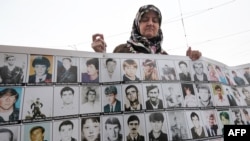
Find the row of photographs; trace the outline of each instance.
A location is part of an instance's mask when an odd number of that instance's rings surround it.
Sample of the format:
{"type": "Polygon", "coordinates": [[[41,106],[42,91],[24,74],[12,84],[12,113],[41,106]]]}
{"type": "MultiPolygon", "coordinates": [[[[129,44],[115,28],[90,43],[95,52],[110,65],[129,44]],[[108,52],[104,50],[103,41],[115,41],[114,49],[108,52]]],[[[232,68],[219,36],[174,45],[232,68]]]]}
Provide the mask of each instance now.
{"type": "Polygon", "coordinates": [[[172,59],[157,59],[139,58],[135,59],[117,58],[101,58],[79,57],[60,56],[48,55],[27,54],[9,53],[0,53],[0,84],[15,84],[26,83],[30,84],[51,83],[95,83],[137,81],[180,81],[196,81],[194,82],[205,81],[220,82],[224,84],[242,86],[250,84],[250,64],[236,69],[224,66],[210,60],[205,60],[191,61],[187,58],[183,56],[183,60],[179,57],[177,60],[174,56],[172,59]]]}
{"type": "Polygon", "coordinates": [[[104,114],[119,114],[133,112],[153,111],[162,110],[162,111],[170,109],[215,109],[223,107],[250,107],[250,86],[238,87],[226,85],[219,83],[201,83],[179,82],[174,82],[172,83],[136,83],[109,85],[81,85],[51,86],[9,86],[0,87],[0,122],[12,122],[22,120],[44,119],[60,117],[72,115],[78,115],[95,113],[104,114]]]}
{"type": "Polygon", "coordinates": [[[131,139],[136,137],[138,141],[150,141],[154,140],[161,141],[181,141],[188,140],[223,141],[224,125],[250,125],[250,115],[248,115],[250,108],[230,108],[228,109],[220,109],[194,110],[160,111],[134,114],[134,113],[119,115],[110,115],[92,116],[54,120],[43,122],[37,122],[20,124],[4,126],[0,126],[1,138],[5,137],[3,131],[7,134],[12,131],[13,141],[35,141],[39,138],[48,141],[60,141],[68,139],[72,141],[131,141],[131,139]]]}

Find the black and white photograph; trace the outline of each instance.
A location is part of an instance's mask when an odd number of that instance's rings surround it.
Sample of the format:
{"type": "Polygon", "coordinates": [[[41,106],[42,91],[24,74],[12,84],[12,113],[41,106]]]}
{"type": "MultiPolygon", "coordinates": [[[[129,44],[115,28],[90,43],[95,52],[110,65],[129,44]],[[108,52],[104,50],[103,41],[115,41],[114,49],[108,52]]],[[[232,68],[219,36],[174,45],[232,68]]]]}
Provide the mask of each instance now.
{"type": "Polygon", "coordinates": [[[22,126],[19,125],[12,125],[8,126],[0,126],[0,133],[1,141],[19,141],[21,137],[21,131],[20,127],[22,126]]]}
{"type": "Polygon", "coordinates": [[[158,67],[157,63],[155,59],[142,59],[139,61],[141,61],[140,65],[141,71],[141,75],[142,75],[141,77],[143,81],[155,81],[160,80],[159,74],[158,67]]]}
{"type": "Polygon", "coordinates": [[[54,56],[50,55],[35,55],[31,54],[29,57],[29,65],[28,78],[27,77],[28,83],[51,83],[55,81],[53,81],[54,73],[54,56]]]}
{"type": "Polygon", "coordinates": [[[179,80],[178,78],[178,80],[185,81],[192,81],[190,63],[190,61],[182,60],[178,61],[175,61],[176,70],[178,75],[179,80]]]}
{"type": "Polygon", "coordinates": [[[132,83],[134,84],[130,83],[132,84],[123,84],[122,86],[123,100],[124,104],[124,108],[123,108],[125,112],[130,111],[139,111],[144,109],[143,93],[142,89],[142,85],[140,84],[132,83]]]}
{"type": "Polygon", "coordinates": [[[80,89],[80,114],[95,113],[100,113],[102,110],[101,99],[102,101],[102,95],[100,86],[88,85],[90,86],[81,86],[80,89]]]}
{"type": "Polygon", "coordinates": [[[112,58],[108,58],[106,59],[101,59],[101,82],[118,82],[122,80],[121,77],[121,61],[120,59],[112,58]]]}
{"type": "Polygon", "coordinates": [[[203,61],[192,61],[192,68],[191,66],[192,70],[192,80],[196,82],[205,82],[203,81],[207,82],[208,80],[207,72],[208,74],[206,67],[207,69],[207,66],[205,62],[203,61]]]}
{"type": "Polygon", "coordinates": [[[53,122],[53,141],[81,141],[78,139],[79,135],[79,125],[80,125],[78,117],[73,119],[69,119],[57,120],[53,122]]]}
{"type": "Polygon", "coordinates": [[[240,108],[231,108],[231,113],[233,124],[234,125],[246,125],[246,120],[242,109],[240,108]]]}
{"type": "Polygon", "coordinates": [[[185,111],[187,120],[188,122],[189,129],[191,132],[192,138],[195,139],[201,139],[207,137],[205,130],[204,124],[203,121],[201,114],[199,110],[187,110],[189,111],[185,111]]]}
{"type": "Polygon", "coordinates": [[[198,103],[194,89],[194,84],[192,83],[183,83],[185,82],[181,83],[181,87],[184,99],[183,103],[183,107],[197,107],[199,106],[198,103]]]}
{"type": "Polygon", "coordinates": [[[131,113],[133,114],[125,114],[124,117],[124,126],[125,132],[124,137],[125,135],[125,141],[135,141],[133,140],[140,141],[147,141],[146,128],[145,123],[145,119],[144,114],[140,113],[135,114],[131,113]]]}
{"type": "Polygon", "coordinates": [[[99,83],[100,77],[99,78],[100,73],[100,69],[99,67],[100,65],[99,58],[80,58],[80,64],[81,68],[80,69],[81,82],[86,83],[99,83]]]}
{"type": "Polygon", "coordinates": [[[242,114],[245,120],[245,124],[248,125],[250,125],[250,108],[242,108],[242,114]]]}
{"type": "Polygon", "coordinates": [[[102,126],[103,124],[102,128],[103,138],[102,140],[105,141],[124,141],[125,136],[124,132],[123,117],[122,115],[111,115],[107,116],[103,116],[102,119],[102,126]]]}
{"type": "Polygon", "coordinates": [[[80,132],[81,136],[81,141],[102,141],[101,136],[102,136],[101,132],[102,126],[101,128],[102,123],[101,118],[98,116],[92,116],[94,117],[89,116],[87,117],[85,117],[81,118],[80,124],[81,128],[80,132]]]}
{"type": "Polygon", "coordinates": [[[198,101],[199,107],[206,108],[208,108],[214,106],[213,101],[213,97],[212,97],[213,95],[210,83],[196,83],[195,85],[195,89],[196,97],[198,101]]]}
{"type": "Polygon", "coordinates": [[[122,109],[123,101],[122,103],[122,98],[121,85],[103,85],[102,88],[102,95],[103,93],[102,100],[102,111],[105,113],[119,112],[123,111],[122,109]]]}
{"type": "Polygon", "coordinates": [[[44,122],[32,123],[27,123],[22,125],[21,133],[22,137],[21,136],[21,141],[51,141],[52,139],[52,122],[48,121],[44,122]]]}
{"type": "Polygon", "coordinates": [[[149,112],[145,114],[146,117],[147,137],[149,141],[156,141],[154,140],[161,141],[168,141],[169,139],[168,125],[167,120],[166,114],[167,113],[158,111],[159,112],[149,112]]]}
{"type": "Polygon", "coordinates": [[[121,67],[122,71],[121,69],[122,74],[121,72],[122,77],[122,81],[137,81],[141,80],[140,69],[140,64],[138,59],[121,59],[121,67]]]}
{"type": "Polygon", "coordinates": [[[59,83],[76,83],[78,82],[79,70],[79,58],[75,57],[63,56],[57,56],[56,59],[56,77],[56,82],[59,83]]]}
{"type": "Polygon", "coordinates": [[[160,76],[160,80],[165,81],[174,81],[178,80],[178,76],[176,70],[174,62],[174,60],[159,60],[161,59],[157,60],[159,71],[160,76]]]}
{"type": "Polygon", "coordinates": [[[216,110],[212,109],[207,109],[209,110],[203,110],[202,109],[201,114],[203,121],[205,129],[205,130],[207,137],[212,137],[222,135],[222,133],[220,125],[218,121],[218,116],[216,110]]]}
{"type": "Polygon", "coordinates": [[[166,104],[165,103],[166,107],[164,108],[181,108],[183,105],[184,98],[183,95],[180,83],[178,82],[173,83],[175,82],[171,83],[163,83],[161,84],[163,89],[165,89],[161,92],[163,92],[163,97],[166,104]]]}
{"type": "Polygon", "coordinates": [[[53,116],[52,112],[53,108],[53,87],[51,86],[42,86],[42,90],[41,92],[41,87],[35,86],[31,86],[33,87],[26,87],[25,90],[24,98],[23,102],[23,106],[22,119],[26,120],[41,119],[45,119],[53,116]]]}
{"type": "Polygon", "coordinates": [[[79,114],[79,101],[80,97],[79,92],[79,86],[75,85],[67,85],[63,86],[55,86],[54,89],[54,98],[53,96],[54,102],[53,106],[54,110],[53,115],[54,117],[58,116],[75,115],[79,114]]]}
{"type": "Polygon", "coordinates": [[[173,141],[179,141],[189,139],[191,139],[190,131],[188,127],[186,116],[184,111],[182,110],[178,110],[180,111],[169,111],[165,112],[167,113],[168,120],[169,126],[168,124],[169,130],[169,139],[173,141]]]}
{"type": "Polygon", "coordinates": [[[19,84],[24,83],[26,79],[28,63],[27,64],[28,58],[27,54],[23,54],[7,53],[0,53],[0,84],[19,84]]]}
{"type": "Polygon", "coordinates": [[[23,96],[24,88],[20,86],[11,87],[0,87],[0,123],[9,122],[16,122],[21,119],[22,109],[23,96]]]}
{"type": "Polygon", "coordinates": [[[246,86],[242,87],[239,87],[237,88],[240,93],[241,91],[242,95],[242,96],[247,106],[250,106],[250,86],[246,86]]]}
{"type": "Polygon", "coordinates": [[[164,109],[165,105],[165,104],[163,100],[162,88],[160,83],[145,83],[141,86],[143,87],[143,91],[144,101],[146,108],[146,110],[155,110],[164,109]]]}

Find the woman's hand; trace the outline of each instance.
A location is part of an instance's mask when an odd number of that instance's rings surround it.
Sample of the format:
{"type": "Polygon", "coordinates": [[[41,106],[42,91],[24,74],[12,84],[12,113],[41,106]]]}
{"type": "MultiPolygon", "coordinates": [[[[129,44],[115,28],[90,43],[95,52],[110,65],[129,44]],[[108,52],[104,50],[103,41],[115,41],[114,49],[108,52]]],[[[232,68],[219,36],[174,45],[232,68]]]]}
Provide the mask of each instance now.
{"type": "Polygon", "coordinates": [[[200,51],[196,50],[192,50],[190,46],[186,52],[186,56],[190,56],[188,57],[193,61],[198,60],[202,55],[202,53],[200,51]]]}
{"type": "Polygon", "coordinates": [[[95,52],[99,52],[104,53],[106,52],[106,43],[105,43],[103,34],[101,34],[97,33],[97,34],[92,35],[92,44],[91,45],[95,52]]]}

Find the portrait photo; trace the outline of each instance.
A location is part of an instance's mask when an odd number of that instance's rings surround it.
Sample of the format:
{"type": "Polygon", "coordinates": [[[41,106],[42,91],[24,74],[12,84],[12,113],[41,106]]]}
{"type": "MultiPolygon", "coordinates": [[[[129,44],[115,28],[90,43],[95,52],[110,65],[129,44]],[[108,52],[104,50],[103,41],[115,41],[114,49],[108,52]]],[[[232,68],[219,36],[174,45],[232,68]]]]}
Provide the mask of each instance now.
{"type": "Polygon", "coordinates": [[[106,113],[113,112],[119,112],[123,111],[122,109],[123,101],[122,103],[122,98],[121,85],[103,85],[102,88],[102,111],[106,113]]]}
{"type": "Polygon", "coordinates": [[[240,108],[231,108],[230,111],[231,109],[232,120],[234,125],[247,125],[246,122],[246,120],[242,109],[240,108]]]}
{"type": "Polygon", "coordinates": [[[20,84],[26,82],[25,79],[26,81],[27,70],[28,64],[27,62],[28,58],[27,54],[22,54],[4,53],[0,53],[0,84],[20,84]]]}
{"type": "Polygon", "coordinates": [[[179,79],[177,80],[186,81],[192,81],[191,74],[190,61],[184,60],[177,61],[177,59],[175,62],[176,70],[178,74],[179,78],[178,76],[179,79]]]}
{"type": "Polygon", "coordinates": [[[102,122],[100,117],[98,116],[94,116],[92,117],[90,116],[86,117],[81,118],[81,124],[80,122],[81,128],[81,141],[102,141],[101,139],[102,133],[101,135],[101,130],[102,128],[100,123],[102,122]]]}
{"type": "Polygon", "coordinates": [[[58,83],[76,83],[78,82],[79,70],[78,70],[80,65],[79,62],[79,58],[75,57],[63,56],[56,56],[56,73],[55,75],[57,84],[58,83]]]}
{"type": "Polygon", "coordinates": [[[243,75],[239,69],[233,69],[235,70],[231,70],[231,74],[234,81],[237,87],[238,86],[243,86],[247,84],[248,84],[247,80],[245,79],[244,74],[243,75]]]}
{"type": "Polygon", "coordinates": [[[141,80],[140,75],[141,77],[140,72],[140,67],[139,60],[137,59],[121,59],[121,66],[122,72],[121,70],[122,74],[122,81],[137,81],[141,80]]]}
{"type": "Polygon", "coordinates": [[[174,81],[178,79],[178,77],[176,71],[175,65],[173,60],[157,60],[159,70],[160,76],[160,80],[165,81],[174,81]]]}
{"type": "Polygon", "coordinates": [[[99,62],[99,58],[80,58],[81,74],[81,82],[86,83],[99,83],[99,77],[100,73],[99,66],[100,66],[99,62]]]}
{"type": "Polygon", "coordinates": [[[20,134],[21,130],[20,127],[22,126],[18,125],[9,125],[5,126],[0,126],[0,136],[2,141],[17,141],[21,140],[21,136],[20,134]]]}
{"type": "Polygon", "coordinates": [[[164,109],[165,105],[165,101],[163,101],[162,87],[160,83],[144,83],[143,85],[142,83],[143,91],[144,101],[146,108],[146,110],[153,110],[164,109]]]}
{"type": "Polygon", "coordinates": [[[181,87],[184,99],[183,103],[184,105],[182,106],[187,107],[198,107],[198,103],[194,89],[194,84],[192,83],[183,83],[185,82],[181,83],[181,87]]]}
{"type": "Polygon", "coordinates": [[[53,81],[54,71],[54,57],[51,55],[32,55],[32,53],[29,57],[29,69],[28,74],[29,74],[27,79],[28,81],[28,83],[50,83],[55,81],[53,81]]]}
{"type": "Polygon", "coordinates": [[[21,131],[22,139],[21,141],[51,141],[52,139],[52,122],[48,121],[49,122],[32,123],[27,123],[23,125],[21,131]]]}
{"type": "Polygon", "coordinates": [[[71,85],[66,85],[64,86],[55,86],[54,89],[54,93],[53,97],[54,101],[53,107],[54,109],[53,116],[62,116],[71,115],[75,115],[79,114],[79,108],[80,90],[79,86],[71,85]]]}
{"type": "Polygon", "coordinates": [[[122,86],[122,90],[123,98],[124,108],[123,108],[125,112],[130,111],[139,111],[145,109],[144,106],[143,95],[142,86],[141,84],[137,84],[133,83],[135,84],[123,84],[122,86]]]}
{"type": "Polygon", "coordinates": [[[157,63],[155,59],[140,59],[141,77],[143,81],[155,81],[160,80],[159,74],[158,67],[157,63]]]}
{"type": "Polygon", "coordinates": [[[158,111],[159,112],[148,112],[145,114],[146,118],[146,122],[147,136],[148,140],[166,141],[170,140],[169,139],[168,125],[167,120],[166,114],[167,113],[158,111]]]}
{"type": "Polygon", "coordinates": [[[192,72],[192,80],[196,82],[201,82],[206,81],[207,83],[208,79],[207,72],[208,74],[206,67],[207,69],[207,64],[203,61],[193,61],[191,62],[192,66],[191,68],[192,72]]]}
{"type": "Polygon", "coordinates": [[[102,119],[103,127],[102,125],[103,141],[124,141],[125,136],[124,132],[123,117],[122,115],[111,115],[107,116],[103,116],[102,119]]]}
{"type": "Polygon", "coordinates": [[[195,90],[194,88],[196,95],[196,97],[198,101],[199,107],[205,108],[206,107],[210,107],[214,106],[213,101],[213,97],[212,97],[213,95],[210,83],[196,83],[195,86],[195,90]]]}
{"type": "Polygon", "coordinates": [[[101,82],[117,82],[121,81],[121,61],[120,59],[112,58],[104,58],[106,59],[101,59],[101,82]]]}
{"type": "Polygon", "coordinates": [[[190,131],[189,130],[185,113],[183,110],[179,111],[167,111],[166,113],[168,118],[169,128],[169,139],[173,141],[179,141],[189,139],[191,139],[190,131]]]}
{"type": "Polygon", "coordinates": [[[228,87],[223,87],[226,85],[221,85],[221,83],[211,83],[212,88],[214,96],[213,95],[214,102],[214,106],[222,107],[223,106],[228,106],[230,105],[227,97],[226,93],[231,93],[230,90],[231,89],[225,89],[228,87]]]}
{"type": "Polygon", "coordinates": [[[79,119],[77,118],[72,118],[74,119],[69,119],[57,120],[53,122],[53,141],[80,141],[78,140],[79,134],[79,124],[80,126],[79,119]]]}
{"type": "Polygon", "coordinates": [[[100,113],[102,111],[102,107],[101,103],[102,98],[101,87],[99,86],[90,85],[88,86],[81,86],[80,89],[80,114],[93,113],[100,113]]]}
{"type": "Polygon", "coordinates": [[[232,117],[231,115],[231,111],[228,109],[219,109],[221,110],[217,110],[217,114],[220,126],[221,128],[222,126],[221,131],[223,135],[224,132],[224,125],[233,125],[232,117]]]}
{"type": "Polygon", "coordinates": [[[212,82],[219,82],[219,77],[217,71],[215,69],[215,64],[214,64],[210,62],[206,62],[207,64],[208,80],[212,82]]]}
{"type": "Polygon", "coordinates": [[[136,113],[138,114],[125,114],[124,117],[124,126],[125,132],[124,137],[125,135],[125,141],[135,141],[133,140],[140,141],[146,141],[147,139],[146,128],[145,123],[145,119],[144,114],[140,113],[136,113]]]}
{"type": "Polygon", "coordinates": [[[23,102],[23,106],[22,119],[26,120],[39,119],[46,119],[47,117],[51,117],[53,116],[52,112],[53,108],[53,86],[43,86],[41,92],[41,87],[35,86],[31,87],[26,87],[25,90],[24,98],[23,102]]]}
{"type": "Polygon", "coordinates": [[[7,122],[13,122],[17,121],[21,119],[22,109],[23,96],[24,88],[19,86],[13,86],[11,87],[0,87],[0,123],[7,122]]]}
{"type": "Polygon", "coordinates": [[[165,90],[162,91],[163,95],[163,102],[164,100],[166,104],[165,108],[179,108],[183,107],[183,100],[184,102],[183,94],[181,88],[181,86],[179,82],[173,82],[171,83],[163,83],[161,84],[163,89],[165,90]]]}

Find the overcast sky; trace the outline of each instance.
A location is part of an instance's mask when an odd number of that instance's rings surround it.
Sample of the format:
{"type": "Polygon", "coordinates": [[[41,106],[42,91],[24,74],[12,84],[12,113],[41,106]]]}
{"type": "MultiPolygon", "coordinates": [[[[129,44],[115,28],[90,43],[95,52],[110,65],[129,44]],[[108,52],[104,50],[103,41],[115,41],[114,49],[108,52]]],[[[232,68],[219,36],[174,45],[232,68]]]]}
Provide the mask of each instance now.
{"type": "Polygon", "coordinates": [[[163,17],[162,27],[164,39],[162,46],[169,54],[176,55],[185,55],[187,46],[191,46],[193,49],[202,51],[203,56],[223,63],[227,65],[232,66],[250,63],[250,0],[85,0],[0,0],[0,45],[9,45],[35,47],[50,48],[85,51],[93,51],[91,47],[92,34],[97,33],[103,33],[108,46],[107,52],[112,52],[115,46],[126,42],[129,38],[133,20],[140,6],[147,4],[153,4],[161,10],[163,17]]]}

